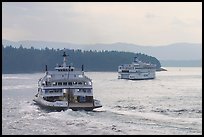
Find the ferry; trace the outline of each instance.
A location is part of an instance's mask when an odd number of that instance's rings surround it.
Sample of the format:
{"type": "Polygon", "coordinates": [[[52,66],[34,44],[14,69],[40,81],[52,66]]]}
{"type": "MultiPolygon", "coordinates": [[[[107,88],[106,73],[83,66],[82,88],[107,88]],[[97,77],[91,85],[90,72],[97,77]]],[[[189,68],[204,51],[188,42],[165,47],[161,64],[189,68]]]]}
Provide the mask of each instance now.
{"type": "Polygon", "coordinates": [[[125,64],[118,66],[118,79],[122,79],[137,80],[138,80],[155,79],[156,65],[154,64],[146,63],[139,60],[138,59],[137,57],[134,57],[134,62],[133,60],[132,64],[125,64]]]}
{"type": "Polygon", "coordinates": [[[67,63],[67,56],[65,52],[64,51],[63,58],[63,63],[62,65],[58,65],[56,66],[54,71],[48,71],[47,68],[47,64],[46,66],[45,73],[44,77],[40,78],[38,82],[38,88],[37,93],[34,98],[33,101],[37,104],[48,109],[61,110],[71,109],[75,111],[79,110],[92,111],[93,109],[102,107],[102,106],[99,100],[94,99],[93,94],[93,86],[92,79],[91,79],[84,74],[84,69],[83,64],[81,69],[80,70],[76,70],[73,66],[67,66],[66,61],[67,63]]]}

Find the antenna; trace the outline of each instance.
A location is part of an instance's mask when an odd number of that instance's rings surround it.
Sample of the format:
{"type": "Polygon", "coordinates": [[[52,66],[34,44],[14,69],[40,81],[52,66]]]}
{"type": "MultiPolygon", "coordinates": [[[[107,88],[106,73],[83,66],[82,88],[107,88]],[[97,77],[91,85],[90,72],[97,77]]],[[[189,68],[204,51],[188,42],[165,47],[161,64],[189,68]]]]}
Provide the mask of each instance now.
{"type": "Polygon", "coordinates": [[[47,65],[45,65],[45,72],[46,76],[48,73],[47,69],[48,71],[47,66],[47,65]]]}
{"type": "Polygon", "coordinates": [[[67,56],[64,48],[63,56],[64,60],[63,58],[63,67],[66,67],[66,58],[68,55],[67,56]]]}

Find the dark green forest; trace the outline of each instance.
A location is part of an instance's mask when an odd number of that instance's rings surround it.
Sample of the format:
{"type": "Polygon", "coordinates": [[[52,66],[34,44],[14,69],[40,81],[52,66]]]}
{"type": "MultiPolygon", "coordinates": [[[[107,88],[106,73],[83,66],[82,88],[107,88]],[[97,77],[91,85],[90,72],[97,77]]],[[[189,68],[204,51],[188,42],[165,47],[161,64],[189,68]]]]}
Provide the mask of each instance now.
{"type": "Polygon", "coordinates": [[[143,54],[138,52],[138,53],[127,52],[111,51],[91,51],[93,50],[86,51],[78,49],[79,50],[67,49],[62,49],[64,50],[57,49],[51,49],[47,48],[43,49],[36,49],[33,47],[29,48],[25,48],[21,46],[17,48],[10,46],[4,47],[2,44],[2,72],[3,74],[12,73],[27,73],[44,72],[45,70],[45,65],[49,66],[48,67],[48,70],[54,70],[54,68],[57,64],[60,65],[63,63],[63,58],[62,56],[64,51],[65,51],[68,56],[67,61],[67,65],[72,65],[76,68],[81,69],[81,66],[84,65],[84,71],[117,71],[119,65],[124,64],[128,64],[132,62],[134,57],[137,56],[138,59],[144,62],[153,63],[151,64],[156,64],[158,69],[162,66],[161,65],[159,61],[154,57],[143,54]]]}

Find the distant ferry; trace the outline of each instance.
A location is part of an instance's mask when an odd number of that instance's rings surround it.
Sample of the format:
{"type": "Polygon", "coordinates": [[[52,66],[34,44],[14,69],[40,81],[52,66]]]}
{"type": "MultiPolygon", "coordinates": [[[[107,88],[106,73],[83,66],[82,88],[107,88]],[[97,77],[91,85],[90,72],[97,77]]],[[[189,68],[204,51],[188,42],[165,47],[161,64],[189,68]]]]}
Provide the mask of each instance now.
{"type": "Polygon", "coordinates": [[[63,65],[55,67],[55,71],[48,71],[46,66],[46,69],[45,76],[38,80],[38,91],[33,100],[34,101],[39,105],[46,108],[54,110],[63,110],[67,109],[78,110],[93,110],[93,109],[102,107],[99,100],[94,99],[93,96],[92,80],[86,76],[85,75],[83,70],[83,66],[82,65],[82,70],[77,70],[72,66],[67,66],[66,63],[66,58],[67,56],[64,51],[63,58],[64,56],[63,65]]]}
{"type": "Polygon", "coordinates": [[[156,65],[148,63],[145,63],[138,60],[137,57],[134,57],[134,62],[133,60],[132,64],[125,64],[118,66],[118,78],[121,79],[139,80],[152,79],[156,78],[155,77],[156,67],[156,65]]]}

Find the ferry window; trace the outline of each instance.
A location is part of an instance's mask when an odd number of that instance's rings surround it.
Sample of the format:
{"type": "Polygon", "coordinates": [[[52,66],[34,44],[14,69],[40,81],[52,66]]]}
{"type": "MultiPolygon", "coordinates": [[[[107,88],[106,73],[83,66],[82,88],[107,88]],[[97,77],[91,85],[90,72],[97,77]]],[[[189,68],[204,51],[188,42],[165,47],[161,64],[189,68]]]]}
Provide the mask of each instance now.
{"type": "Polygon", "coordinates": [[[72,82],[68,82],[68,85],[72,85],[72,82]]]}
{"type": "Polygon", "coordinates": [[[87,85],[86,81],[85,83],[84,81],[84,85],[87,85]]]}
{"type": "Polygon", "coordinates": [[[82,103],[86,101],[86,98],[83,96],[77,96],[77,99],[79,103],[82,103]]]}
{"type": "Polygon", "coordinates": [[[79,85],[82,85],[82,82],[78,82],[79,85]]]}
{"type": "Polygon", "coordinates": [[[48,91],[51,93],[53,93],[53,90],[48,91]]]}
{"type": "Polygon", "coordinates": [[[45,94],[49,93],[47,92],[49,91],[45,90],[45,94]]]}
{"type": "Polygon", "coordinates": [[[73,82],[74,85],[78,84],[76,83],[78,82],[73,82]]]}
{"type": "Polygon", "coordinates": [[[58,85],[62,85],[62,82],[58,82],[58,85]]]}
{"type": "Polygon", "coordinates": [[[63,82],[63,85],[67,85],[67,82],[63,82]]]}
{"type": "Polygon", "coordinates": [[[53,82],[53,86],[57,85],[56,84],[56,82],[53,82]]]}

